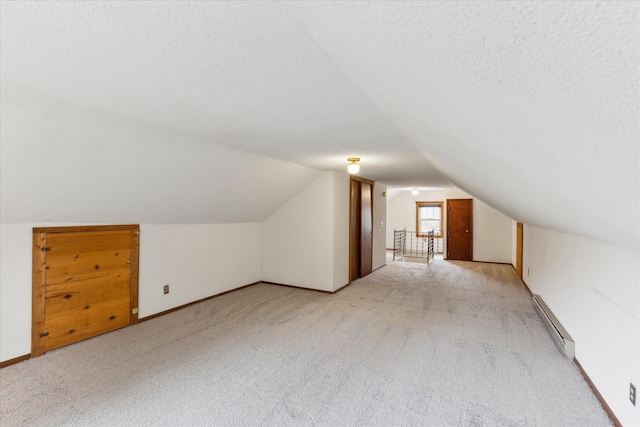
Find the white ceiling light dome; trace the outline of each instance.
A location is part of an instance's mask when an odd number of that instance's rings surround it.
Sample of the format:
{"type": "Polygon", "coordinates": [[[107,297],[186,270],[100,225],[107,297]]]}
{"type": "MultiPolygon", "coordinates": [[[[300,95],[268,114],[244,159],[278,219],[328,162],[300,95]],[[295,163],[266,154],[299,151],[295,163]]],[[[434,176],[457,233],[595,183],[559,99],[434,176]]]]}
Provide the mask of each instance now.
{"type": "Polygon", "coordinates": [[[358,163],[361,159],[357,157],[351,157],[347,159],[350,163],[347,168],[349,173],[352,174],[356,174],[358,173],[360,169],[360,165],[358,163]]]}

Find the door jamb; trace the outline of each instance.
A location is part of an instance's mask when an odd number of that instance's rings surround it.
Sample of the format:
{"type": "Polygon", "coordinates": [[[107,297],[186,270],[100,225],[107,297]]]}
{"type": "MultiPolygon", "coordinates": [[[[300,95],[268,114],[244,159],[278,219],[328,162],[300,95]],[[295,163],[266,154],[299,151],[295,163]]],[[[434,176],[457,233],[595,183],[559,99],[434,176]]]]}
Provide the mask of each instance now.
{"type": "Polygon", "coordinates": [[[524,278],[523,277],[523,249],[524,251],[523,244],[523,223],[517,221],[516,228],[516,271],[520,279],[524,278]]]}

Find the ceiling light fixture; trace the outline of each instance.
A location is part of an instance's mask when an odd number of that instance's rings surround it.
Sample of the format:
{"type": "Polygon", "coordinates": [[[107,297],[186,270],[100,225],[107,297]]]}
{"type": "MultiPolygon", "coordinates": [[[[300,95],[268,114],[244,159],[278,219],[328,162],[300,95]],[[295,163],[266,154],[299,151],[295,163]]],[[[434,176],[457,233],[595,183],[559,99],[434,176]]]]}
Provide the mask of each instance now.
{"type": "Polygon", "coordinates": [[[415,196],[418,195],[419,192],[417,188],[414,188],[411,192],[411,194],[415,196]]]}
{"type": "Polygon", "coordinates": [[[360,166],[357,164],[360,160],[360,158],[355,157],[347,158],[347,159],[350,163],[348,166],[348,172],[351,174],[356,174],[359,172],[360,166]]]}

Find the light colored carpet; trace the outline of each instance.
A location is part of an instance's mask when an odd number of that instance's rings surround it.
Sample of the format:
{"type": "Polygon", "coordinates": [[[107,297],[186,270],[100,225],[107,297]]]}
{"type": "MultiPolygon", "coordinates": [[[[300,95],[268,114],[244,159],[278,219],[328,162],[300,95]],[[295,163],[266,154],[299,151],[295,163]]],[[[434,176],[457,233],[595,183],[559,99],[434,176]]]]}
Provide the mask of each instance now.
{"type": "Polygon", "coordinates": [[[436,260],[430,264],[392,263],[333,295],[260,283],[146,322],[47,353],[41,357],[0,370],[0,422],[2,426],[74,425],[79,426],[194,425],[402,425],[445,426],[449,425],[588,426],[610,425],[608,418],[571,361],[557,349],[534,309],[530,298],[511,266],[436,260]]]}

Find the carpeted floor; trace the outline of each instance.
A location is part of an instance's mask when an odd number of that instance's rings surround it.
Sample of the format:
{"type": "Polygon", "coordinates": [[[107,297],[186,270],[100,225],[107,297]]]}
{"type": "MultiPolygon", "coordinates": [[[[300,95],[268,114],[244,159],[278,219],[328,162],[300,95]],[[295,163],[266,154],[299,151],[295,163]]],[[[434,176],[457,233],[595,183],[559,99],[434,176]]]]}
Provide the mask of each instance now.
{"type": "Polygon", "coordinates": [[[573,363],[557,349],[534,309],[530,297],[510,266],[436,260],[429,265],[393,262],[333,295],[260,283],[146,322],[47,353],[41,357],[0,370],[0,423],[3,427],[48,425],[107,426],[160,425],[182,426],[209,425],[224,426],[247,425],[343,425],[602,426],[611,423],[573,363]]]}

